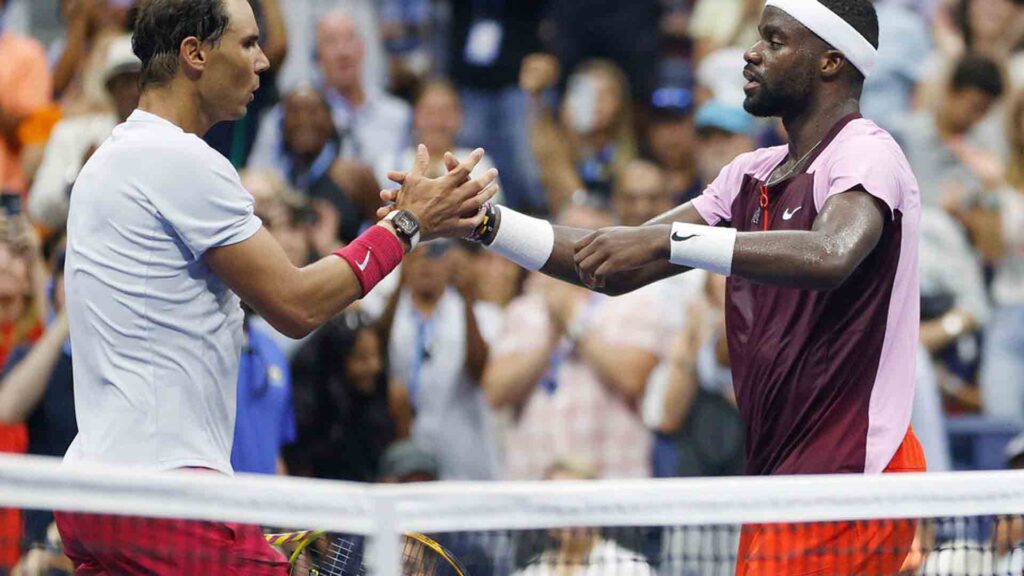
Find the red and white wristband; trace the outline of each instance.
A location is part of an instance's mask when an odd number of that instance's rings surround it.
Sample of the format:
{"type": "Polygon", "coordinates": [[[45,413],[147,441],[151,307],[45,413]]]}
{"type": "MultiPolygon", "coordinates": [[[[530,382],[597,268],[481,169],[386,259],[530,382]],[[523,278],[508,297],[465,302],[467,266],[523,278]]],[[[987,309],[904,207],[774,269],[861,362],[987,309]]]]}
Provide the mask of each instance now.
{"type": "Polygon", "coordinates": [[[404,248],[402,243],[395,234],[381,226],[374,225],[364,232],[352,242],[345,247],[333,252],[348,263],[359,282],[364,296],[370,292],[380,281],[394,270],[402,261],[404,254],[404,248]]]}

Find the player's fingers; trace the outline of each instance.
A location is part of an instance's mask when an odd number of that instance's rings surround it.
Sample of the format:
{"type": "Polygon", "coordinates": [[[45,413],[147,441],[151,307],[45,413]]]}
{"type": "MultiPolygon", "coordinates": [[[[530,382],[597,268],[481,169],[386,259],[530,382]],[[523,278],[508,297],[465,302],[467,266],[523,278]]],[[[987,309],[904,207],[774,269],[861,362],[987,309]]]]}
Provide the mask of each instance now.
{"type": "Polygon", "coordinates": [[[379,194],[381,200],[386,203],[396,201],[399,190],[397,189],[382,189],[379,194]]]}
{"type": "Polygon", "coordinates": [[[603,264],[606,258],[602,253],[595,251],[576,261],[576,265],[578,269],[589,275],[593,274],[601,264],[603,264]]]}
{"type": "Polygon", "coordinates": [[[588,257],[593,254],[597,247],[595,241],[600,235],[600,231],[593,231],[576,242],[574,246],[574,262],[578,265],[588,257]]]}
{"type": "Polygon", "coordinates": [[[457,186],[465,182],[485,154],[483,148],[477,148],[463,161],[459,163],[456,167],[450,170],[444,178],[448,180],[448,184],[457,186]]]}
{"type": "Polygon", "coordinates": [[[457,229],[461,232],[463,236],[468,236],[475,230],[481,227],[483,223],[485,215],[483,211],[478,211],[477,214],[470,218],[465,218],[458,220],[457,229]]]}
{"type": "Polygon", "coordinates": [[[388,215],[393,209],[392,207],[388,206],[383,206],[385,207],[378,208],[376,212],[377,218],[381,219],[388,215]]]}
{"type": "Polygon", "coordinates": [[[463,201],[479,194],[489,186],[496,183],[498,174],[497,169],[491,168],[481,176],[463,183],[456,191],[456,200],[463,201]]]}
{"type": "Polygon", "coordinates": [[[464,201],[461,205],[459,210],[459,214],[477,213],[483,208],[484,204],[493,199],[500,190],[499,186],[496,182],[492,182],[479,193],[464,201]]]}
{"type": "Polygon", "coordinates": [[[426,172],[429,166],[430,158],[428,148],[423,144],[418,144],[415,159],[413,167],[407,175],[411,177],[422,177],[426,172]]]}
{"type": "Polygon", "coordinates": [[[401,171],[389,171],[387,174],[387,178],[391,181],[398,184],[403,184],[407,176],[407,172],[401,171]]]}
{"type": "Polygon", "coordinates": [[[457,167],[459,163],[457,158],[450,152],[446,152],[444,156],[444,163],[447,171],[449,172],[453,170],[457,167]]]}

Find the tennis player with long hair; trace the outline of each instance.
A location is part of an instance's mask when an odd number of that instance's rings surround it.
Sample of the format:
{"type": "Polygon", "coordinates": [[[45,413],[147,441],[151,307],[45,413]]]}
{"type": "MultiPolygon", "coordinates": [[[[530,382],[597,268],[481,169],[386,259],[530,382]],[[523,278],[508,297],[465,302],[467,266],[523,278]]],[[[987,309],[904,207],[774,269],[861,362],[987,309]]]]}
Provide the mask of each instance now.
{"type": "MultiPolygon", "coordinates": [[[[481,206],[495,193],[493,170],[472,181],[467,178],[484,153],[477,149],[454,172],[436,180],[423,177],[429,157],[423,146],[394,212],[343,249],[305,267],[296,269],[253,212],[253,200],[230,163],[199,138],[217,122],[242,118],[269,64],[259,45],[259,29],[247,0],[143,0],[139,5],[132,49],[142,61],[140,105],[87,162],[73,189],[68,225],[66,283],[79,433],[65,457],[66,463],[116,463],[156,470],[198,468],[229,474],[243,316],[239,296],[284,334],[302,337],[361,297],[394,268],[419,239],[464,235],[482,222],[481,206]]],[[[76,514],[56,515],[66,552],[80,574],[287,574],[287,562],[266,543],[257,527],[223,523],[128,519],[76,514]]]]}
{"type": "MultiPolygon", "coordinates": [[[[640,227],[615,227],[594,232],[555,226],[502,207],[489,207],[487,222],[476,234],[480,241],[524,267],[617,295],[695,267],[728,276],[727,331],[737,402],[746,425],[749,474],[867,473],[925,470],[924,456],[910,426],[919,324],[919,295],[917,270],[920,199],[917,182],[901,149],[889,134],[858,113],[862,86],[875,64],[878,45],[878,18],[870,0],[768,0],[758,28],[760,40],[745,53],[745,110],[757,116],[782,118],[789,144],[741,155],[725,167],[700,197],[640,227]]],[[[895,574],[914,539],[913,522],[878,522],[821,526],[746,526],[741,539],[738,574],[895,574]]]]}

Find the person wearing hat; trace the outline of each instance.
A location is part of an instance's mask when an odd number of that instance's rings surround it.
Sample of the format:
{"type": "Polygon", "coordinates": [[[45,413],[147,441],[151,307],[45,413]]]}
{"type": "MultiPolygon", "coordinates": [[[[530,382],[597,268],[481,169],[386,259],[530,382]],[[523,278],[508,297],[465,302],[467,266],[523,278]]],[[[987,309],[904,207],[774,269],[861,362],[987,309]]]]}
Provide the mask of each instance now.
{"type": "Polygon", "coordinates": [[[402,483],[435,481],[439,479],[440,471],[438,460],[435,454],[407,439],[397,441],[391,444],[381,457],[380,466],[380,482],[387,483],[402,483]]]}
{"type": "Polygon", "coordinates": [[[30,217],[52,230],[61,230],[66,223],[71,189],[80,169],[95,150],[110,134],[115,126],[125,121],[138,104],[139,94],[138,80],[142,62],[132,52],[130,35],[124,35],[112,41],[109,45],[104,63],[103,74],[104,83],[112,104],[112,111],[64,118],[55,126],[44,153],[44,157],[31,188],[28,201],[28,209],[30,217]]]}
{"type": "Polygon", "coordinates": [[[696,155],[697,176],[701,182],[710,183],[728,163],[741,154],[754,150],[756,145],[753,136],[755,125],[755,119],[741,107],[716,100],[712,100],[702,105],[697,111],[694,121],[696,129],[696,155]]]}
{"type": "Polygon", "coordinates": [[[701,184],[697,176],[697,165],[695,159],[696,141],[694,131],[694,96],[692,90],[675,87],[664,87],[657,90],[652,94],[646,143],[651,157],[665,170],[666,184],[673,199],[681,202],[689,199],[701,192],[701,184]]]}

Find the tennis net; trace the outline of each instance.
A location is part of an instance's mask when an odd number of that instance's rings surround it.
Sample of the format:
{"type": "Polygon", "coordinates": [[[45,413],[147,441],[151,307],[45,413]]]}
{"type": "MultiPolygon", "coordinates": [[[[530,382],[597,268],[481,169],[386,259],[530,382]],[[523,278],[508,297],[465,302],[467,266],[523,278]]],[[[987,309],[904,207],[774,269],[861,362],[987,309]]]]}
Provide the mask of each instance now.
{"type": "MultiPolygon", "coordinates": [[[[47,459],[3,455],[0,459],[0,506],[21,512],[27,521],[46,511],[58,511],[62,531],[74,533],[73,542],[60,542],[55,530],[22,556],[22,574],[59,574],[71,567],[64,554],[98,564],[96,573],[243,574],[540,576],[545,575],[674,575],[779,574],[835,574],[1024,575],[1024,472],[1001,472],[912,475],[854,476],[507,483],[441,483],[398,485],[365,485],[304,479],[222,475],[193,471],[160,474],[86,466],[66,467],[47,459]],[[267,556],[264,541],[283,551],[267,556]]],[[[6,541],[0,547],[26,544],[6,541]]]]}

